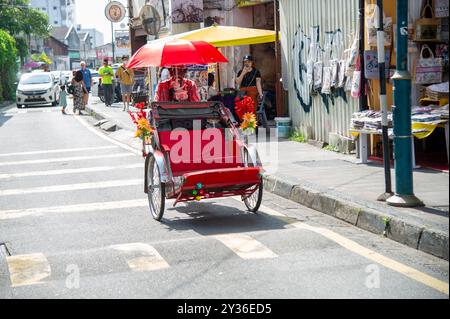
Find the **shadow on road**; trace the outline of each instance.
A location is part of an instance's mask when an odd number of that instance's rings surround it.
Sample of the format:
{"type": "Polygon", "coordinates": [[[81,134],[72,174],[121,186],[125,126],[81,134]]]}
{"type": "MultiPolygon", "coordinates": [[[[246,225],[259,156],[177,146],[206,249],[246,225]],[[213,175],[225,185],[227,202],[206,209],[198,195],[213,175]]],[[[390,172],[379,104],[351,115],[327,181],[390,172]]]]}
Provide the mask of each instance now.
{"type": "Polygon", "coordinates": [[[202,235],[206,236],[222,234],[283,229],[290,223],[263,213],[256,214],[246,211],[245,205],[242,202],[242,208],[227,206],[227,203],[219,202],[197,203],[191,202],[183,206],[172,208],[168,208],[162,221],[162,224],[167,226],[171,230],[192,230],[202,235]]]}

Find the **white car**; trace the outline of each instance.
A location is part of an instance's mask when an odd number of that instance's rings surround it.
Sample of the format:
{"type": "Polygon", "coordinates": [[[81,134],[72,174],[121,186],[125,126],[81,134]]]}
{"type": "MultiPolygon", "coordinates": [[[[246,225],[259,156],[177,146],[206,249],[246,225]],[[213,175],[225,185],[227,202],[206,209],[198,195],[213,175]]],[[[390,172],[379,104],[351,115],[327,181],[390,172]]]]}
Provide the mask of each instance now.
{"type": "Polygon", "coordinates": [[[22,75],[17,88],[16,95],[16,103],[18,108],[30,105],[39,105],[50,104],[53,106],[57,106],[59,102],[60,92],[59,82],[55,78],[50,72],[45,72],[41,73],[28,73],[22,75]]]}

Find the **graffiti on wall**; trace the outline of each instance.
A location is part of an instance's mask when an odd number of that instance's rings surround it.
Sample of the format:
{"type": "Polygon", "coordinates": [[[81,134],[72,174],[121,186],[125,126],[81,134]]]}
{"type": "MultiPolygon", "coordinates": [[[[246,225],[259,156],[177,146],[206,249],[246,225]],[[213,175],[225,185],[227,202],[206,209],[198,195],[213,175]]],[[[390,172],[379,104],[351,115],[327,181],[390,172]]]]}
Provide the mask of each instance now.
{"type": "Polygon", "coordinates": [[[310,33],[308,36],[300,25],[294,35],[293,48],[293,68],[294,88],[299,103],[306,113],[310,113],[313,103],[313,98],[319,95],[328,113],[330,104],[334,105],[336,99],[340,97],[347,103],[347,95],[345,89],[345,66],[343,37],[340,29],[333,31],[325,32],[324,46],[322,47],[320,43],[320,30],[319,26],[314,26],[310,28],[310,33]]]}

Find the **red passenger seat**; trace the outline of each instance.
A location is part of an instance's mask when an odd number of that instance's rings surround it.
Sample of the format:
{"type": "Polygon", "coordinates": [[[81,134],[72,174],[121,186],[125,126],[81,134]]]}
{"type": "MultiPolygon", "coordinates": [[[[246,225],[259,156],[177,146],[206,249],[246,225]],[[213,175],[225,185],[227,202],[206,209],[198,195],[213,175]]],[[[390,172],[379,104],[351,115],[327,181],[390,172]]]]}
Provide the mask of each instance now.
{"type": "Polygon", "coordinates": [[[169,152],[170,163],[173,176],[181,176],[186,173],[188,173],[205,170],[211,170],[235,168],[242,167],[242,163],[240,151],[237,140],[234,138],[229,140],[225,138],[225,130],[217,128],[210,128],[203,130],[179,130],[159,132],[160,144],[164,152],[169,152]]]}

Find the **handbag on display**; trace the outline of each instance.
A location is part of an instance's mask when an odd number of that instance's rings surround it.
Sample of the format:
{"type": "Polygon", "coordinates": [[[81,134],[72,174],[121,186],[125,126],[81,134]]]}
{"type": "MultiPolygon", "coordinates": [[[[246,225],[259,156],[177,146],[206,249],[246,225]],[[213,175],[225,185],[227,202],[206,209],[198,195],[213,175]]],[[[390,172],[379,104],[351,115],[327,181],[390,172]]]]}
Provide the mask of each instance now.
{"type": "Polygon", "coordinates": [[[449,1],[447,0],[434,0],[433,7],[434,5],[434,13],[436,18],[442,18],[449,17],[449,1]]]}
{"type": "MultiPolygon", "coordinates": [[[[377,51],[364,51],[365,71],[365,77],[368,79],[379,79],[379,72],[378,55],[377,51]]],[[[390,55],[390,50],[386,50],[385,53],[385,70],[386,78],[389,78],[389,70],[391,54],[390,55]]]]}
{"type": "Polygon", "coordinates": [[[361,91],[362,75],[360,62],[361,62],[359,57],[358,57],[356,69],[353,74],[351,92],[351,96],[354,98],[359,98],[361,95],[361,91]]]}
{"type": "Polygon", "coordinates": [[[416,20],[415,27],[415,41],[441,41],[441,23],[440,19],[436,18],[434,12],[433,8],[428,1],[423,8],[421,14],[421,18],[416,20]],[[426,12],[428,8],[432,18],[426,18],[426,12]]]}
{"type": "MultiPolygon", "coordinates": [[[[377,34],[378,28],[377,30],[378,20],[378,6],[374,4],[369,4],[367,7],[366,19],[367,37],[369,46],[373,47],[377,47],[377,34]]],[[[391,46],[393,34],[393,22],[392,17],[385,17],[383,11],[383,21],[384,27],[385,41],[384,46],[391,46]]]]}
{"type": "Polygon", "coordinates": [[[435,58],[434,54],[428,45],[423,45],[419,58],[415,61],[414,72],[414,79],[416,84],[433,84],[442,82],[442,77],[443,69],[442,58],[435,58]],[[430,53],[430,57],[425,59],[423,54],[426,50],[430,53]]]}

